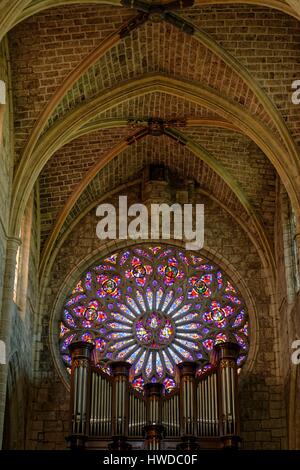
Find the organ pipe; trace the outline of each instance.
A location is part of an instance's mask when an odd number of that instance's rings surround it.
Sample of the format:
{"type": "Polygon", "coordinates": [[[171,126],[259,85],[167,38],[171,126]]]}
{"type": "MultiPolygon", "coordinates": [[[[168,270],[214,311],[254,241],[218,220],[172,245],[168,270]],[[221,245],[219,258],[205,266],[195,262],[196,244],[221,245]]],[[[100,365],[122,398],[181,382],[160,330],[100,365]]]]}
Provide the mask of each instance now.
{"type": "Polygon", "coordinates": [[[91,354],[93,347],[92,343],[78,342],[73,342],[69,347],[72,359],[71,374],[70,401],[70,434],[67,439],[68,443],[71,448],[83,448],[88,437],[89,432],[90,410],[90,386],[91,354]]]}
{"type": "Polygon", "coordinates": [[[196,441],[196,390],[195,373],[197,365],[195,362],[183,362],[178,365],[180,373],[180,412],[181,434],[182,445],[178,446],[181,450],[189,451],[192,450],[196,450],[198,446],[195,441],[196,441]]]}
{"type": "Polygon", "coordinates": [[[146,434],[146,446],[148,450],[160,450],[163,430],[162,421],[162,395],[163,385],[159,383],[149,383],[145,385],[146,407],[146,424],[145,428],[146,434]]]}
{"type": "Polygon", "coordinates": [[[112,389],[112,443],[108,446],[113,450],[128,450],[131,446],[127,443],[128,429],[128,416],[129,408],[128,404],[129,400],[129,369],[131,368],[131,364],[121,361],[117,362],[112,362],[111,367],[113,376],[112,389]]]}
{"type": "Polygon", "coordinates": [[[238,445],[240,440],[239,435],[240,430],[239,421],[238,392],[238,385],[237,366],[236,361],[240,347],[235,343],[227,342],[218,344],[214,347],[217,353],[218,367],[218,375],[220,395],[220,433],[222,442],[224,448],[236,448],[238,445]]]}

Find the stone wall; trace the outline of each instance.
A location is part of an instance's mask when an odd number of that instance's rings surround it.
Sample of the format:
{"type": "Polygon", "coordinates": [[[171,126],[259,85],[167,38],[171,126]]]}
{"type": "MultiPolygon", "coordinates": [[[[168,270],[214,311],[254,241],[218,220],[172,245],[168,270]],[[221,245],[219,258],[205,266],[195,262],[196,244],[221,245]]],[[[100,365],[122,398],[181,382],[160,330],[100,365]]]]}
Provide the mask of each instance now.
{"type": "MultiPolygon", "coordinates": [[[[253,297],[257,314],[257,327],[253,324],[253,338],[257,339],[257,354],[253,356],[253,364],[247,372],[247,366],[240,376],[241,388],[242,434],[245,448],[274,449],[286,448],[286,419],[284,407],[283,385],[278,375],[275,332],[277,328],[272,309],[272,300],[269,293],[267,274],[262,268],[258,254],[241,227],[233,221],[230,215],[214,202],[206,197],[201,196],[201,200],[205,205],[206,226],[205,235],[205,248],[223,264],[224,270],[228,266],[240,276],[253,297]]],[[[93,210],[85,216],[63,244],[56,258],[47,287],[42,307],[39,313],[41,317],[41,342],[37,346],[40,350],[36,373],[39,378],[36,384],[29,421],[29,429],[27,447],[33,449],[60,449],[65,447],[64,438],[67,434],[68,424],[68,393],[60,378],[51,355],[49,340],[50,316],[61,287],[72,272],[79,277],[88,261],[95,258],[95,254],[106,247],[95,237],[97,219],[93,210]]],[[[141,193],[138,186],[134,192],[133,188],[129,200],[134,200],[141,193]]],[[[58,319],[53,324],[58,328],[58,319]]],[[[53,341],[55,345],[55,326],[53,341]]]]}

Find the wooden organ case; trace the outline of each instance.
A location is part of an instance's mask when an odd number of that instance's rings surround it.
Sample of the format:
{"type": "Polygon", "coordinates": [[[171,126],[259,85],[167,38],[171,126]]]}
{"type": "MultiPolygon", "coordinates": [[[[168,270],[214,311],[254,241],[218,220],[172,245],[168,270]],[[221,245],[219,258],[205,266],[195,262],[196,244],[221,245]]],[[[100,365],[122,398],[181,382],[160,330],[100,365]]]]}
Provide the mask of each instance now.
{"type": "Polygon", "coordinates": [[[114,362],[110,363],[112,375],[108,376],[93,364],[92,355],[93,346],[89,343],[77,342],[70,345],[72,360],[70,402],[70,433],[66,440],[70,448],[125,450],[133,449],[164,450],[175,450],[190,451],[200,449],[212,449],[235,448],[240,445],[238,390],[238,379],[236,362],[239,346],[234,343],[220,343],[215,346],[216,365],[197,376],[196,369],[200,365],[194,362],[183,362],[178,364],[180,383],[177,391],[167,396],[163,394],[163,386],[159,383],[150,383],[145,385],[144,395],[139,395],[130,387],[129,378],[130,363],[124,362],[114,362]]]}

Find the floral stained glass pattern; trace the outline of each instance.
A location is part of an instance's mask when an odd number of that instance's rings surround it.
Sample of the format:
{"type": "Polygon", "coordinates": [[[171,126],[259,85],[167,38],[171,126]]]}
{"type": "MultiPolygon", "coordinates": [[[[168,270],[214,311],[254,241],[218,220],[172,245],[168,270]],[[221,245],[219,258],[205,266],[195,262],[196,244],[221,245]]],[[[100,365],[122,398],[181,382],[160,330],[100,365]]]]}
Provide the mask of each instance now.
{"type": "Polygon", "coordinates": [[[166,393],[171,393],[176,387],[176,365],[182,361],[200,361],[202,367],[210,363],[210,356],[215,344],[226,341],[234,341],[240,345],[239,365],[243,364],[247,358],[250,330],[248,316],[245,304],[236,287],[224,272],[218,266],[199,256],[170,246],[144,244],[111,254],[86,272],[71,291],[65,303],[59,328],[60,349],[63,362],[68,370],[71,361],[68,347],[73,341],[80,340],[93,343],[97,354],[98,366],[106,371],[108,360],[125,360],[131,364],[132,387],[138,392],[142,392],[145,382],[160,382],[164,384],[166,393]]]}

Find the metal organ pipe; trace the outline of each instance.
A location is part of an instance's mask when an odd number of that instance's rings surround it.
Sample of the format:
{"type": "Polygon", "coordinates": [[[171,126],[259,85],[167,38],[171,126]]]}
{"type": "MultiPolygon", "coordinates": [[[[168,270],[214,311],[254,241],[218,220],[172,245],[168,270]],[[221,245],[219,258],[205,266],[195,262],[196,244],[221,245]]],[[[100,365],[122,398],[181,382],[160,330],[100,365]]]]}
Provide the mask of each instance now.
{"type": "Polygon", "coordinates": [[[236,361],[240,347],[235,343],[228,342],[217,344],[215,347],[218,359],[218,373],[220,385],[221,397],[220,403],[221,403],[220,417],[221,437],[224,447],[229,448],[233,448],[237,447],[240,440],[239,435],[239,421],[238,398],[238,390],[237,381],[238,381],[236,361]]]}
{"type": "Polygon", "coordinates": [[[88,437],[89,429],[90,402],[89,398],[90,392],[90,381],[91,359],[91,354],[93,347],[92,343],[78,342],[73,342],[69,347],[72,359],[70,398],[70,434],[67,439],[70,447],[73,448],[83,448],[88,437]]]}
{"type": "Polygon", "coordinates": [[[128,429],[128,414],[129,408],[128,404],[129,400],[129,369],[131,368],[131,364],[121,361],[117,362],[112,362],[111,367],[113,375],[112,396],[112,438],[113,442],[109,445],[110,449],[115,450],[128,450],[131,446],[127,443],[128,429]]]}
{"type": "Polygon", "coordinates": [[[195,373],[197,364],[193,362],[183,362],[178,365],[180,373],[180,410],[181,434],[182,444],[180,444],[179,448],[187,451],[192,450],[196,450],[198,446],[195,441],[196,441],[196,390],[195,373]]]}
{"type": "Polygon", "coordinates": [[[145,385],[146,407],[146,424],[145,428],[146,434],[146,445],[148,450],[159,450],[161,444],[163,428],[162,423],[162,395],[163,385],[159,383],[149,383],[145,385]]]}

